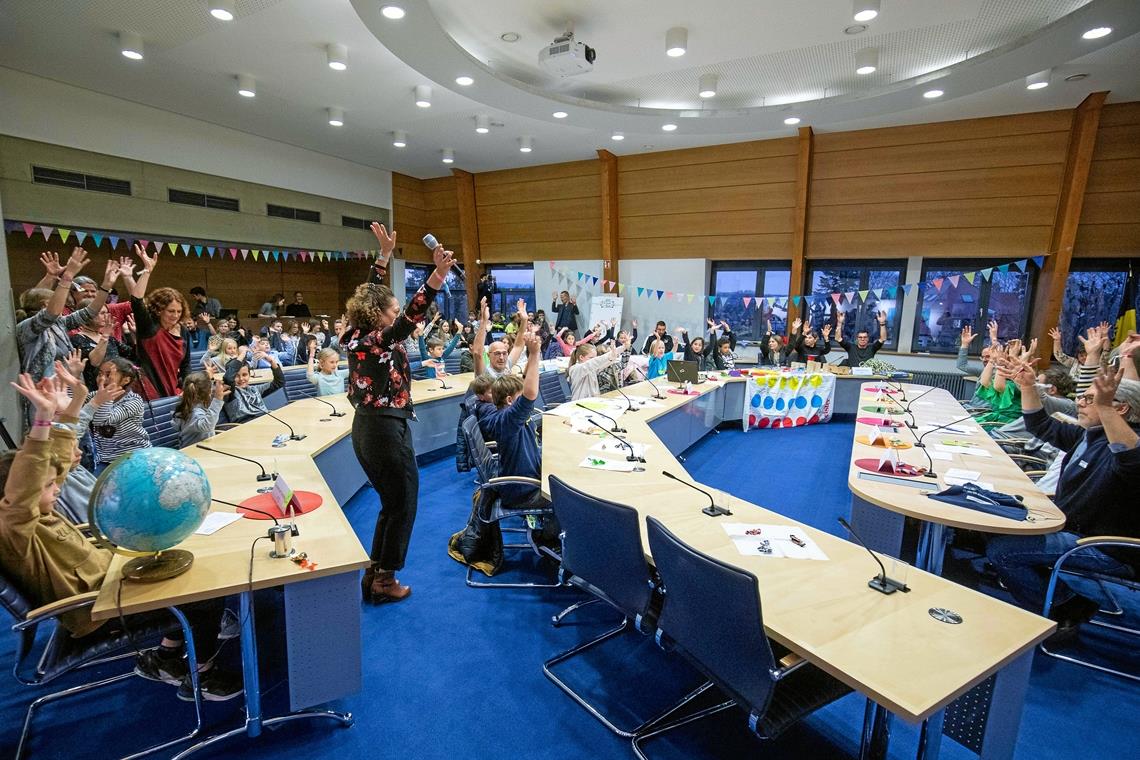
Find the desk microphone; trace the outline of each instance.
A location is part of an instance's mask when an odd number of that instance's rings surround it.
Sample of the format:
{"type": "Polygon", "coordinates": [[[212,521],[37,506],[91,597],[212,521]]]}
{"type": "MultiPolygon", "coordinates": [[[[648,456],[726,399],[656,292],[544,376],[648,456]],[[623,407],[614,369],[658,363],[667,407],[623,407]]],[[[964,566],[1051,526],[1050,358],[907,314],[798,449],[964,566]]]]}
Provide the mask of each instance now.
{"type": "Polygon", "coordinates": [[[432,378],[440,381],[441,385],[437,388],[428,388],[427,391],[432,392],[439,390],[451,389],[453,387],[446,384],[446,380],[442,377],[432,378]]]}
{"type": "MultiPolygon", "coordinates": [[[[920,448],[923,452],[928,460],[929,468],[924,476],[936,479],[937,475],[934,471],[933,461],[923,442],[924,438],[931,433],[950,427],[960,422],[972,420],[973,415],[938,426],[927,431],[920,436],[915,436],[915,447],[920,448]]],[[[912,429],[912,435],[915,435],[912,429]]]]}
{"type": "Polygon", "coordinates": [[[342,417],[347,415],[339,411],[337,407],[333,404],[317,396],[312,397],[318,401],[328,406],[334,410],[330,414],[331,417],[342,417]]]}
{"type": "MultiPolygon", "coordinates": [[[[909,415],[911,407],[916,401],[920,399],[924,396],[936,389],[936,387],[932,387],[908,401],[904,397],[903,401],[907,403],[906,404],[905,408],[909,415]]],[[[912,417],[913,420],[913,414],[912,417]]]]}
{"type": "Polygon", "coordinates": [[[675,476],[667,471],[662,471],[662,474],[669,478],[685,485],[707,496],[710,500],[710,505],[702,509],[703,513],[709,516],[714,517],[725,515],[730,515],[733,513],[726,508],[716,505],[713,497],[711,494],[696,486],[675,476]]]}
{"type": "Polygon", "coordinates": [[[632,403],[629,397],[624,393],[619,385],[616,389],[619,394],[627,401],[627,411],[632,412],[640,411],[633,407],[632,403]]]}
{"type": "Polygon", "coordinates": [[[634,364],[634,369],[641,373],[643,377],[651,386],[656,394],[652,397],[658,400],[663,400],[665,397],[661,395],[659,390],[652,380],[648,378],[647,373],[638,366],[634,364]]]}
{"type": "Polygon", "coordinates": [[[606,432],[612,432],[623,433],[628,432],[623,428],[619,427],[615,419],[603,413],[597,411],[581,403],[576,402],[575,405],[585,409],[592,413],[603,417],[612,422],[614,427],[606,432]]]}
{"type": "Polygon", "coordinates": [[[839,517],[838,522],[846,529],[859,545],[869,552],[881,569],[881,573],[867,582],[869,587],[885,595],[889,595],[897,591],[910,592],[906,584],[887,577],[885,567],[879,558],[867,546],[844,518],[839,517]]]}
{"type": "Polygon", "coordinates": [[[629,449],[630,453],[627,457],[627,461],[632,462],[639,462],[644,463],[645,459],[637,456],[634,447],[625,439],[617,435],[612,431],[607,430],[602,426],[592,419],[589,419],[590,423],[606,432],[612,437],[624,446],[629,449]]]}
{"type": "Polygon", "coordinates": [[[289,440],[300,441],[307,437],[306,435],[297,435],[291,425],[280,418],[277,417],[266,411],[265,415],[279,422],[287,427],[290,433],[290,437],[289,440]]]}
{"type": "Polygon", "coordinates": [[[278,473],[268,474],[265,469],[258,461],[228,452],[216,449],[200,444],[196,444],[197,448],[227,456],[257,465],[261,471],[261,475],[257,476],[257,481],[267,481],[276,480],[278,473]]]}

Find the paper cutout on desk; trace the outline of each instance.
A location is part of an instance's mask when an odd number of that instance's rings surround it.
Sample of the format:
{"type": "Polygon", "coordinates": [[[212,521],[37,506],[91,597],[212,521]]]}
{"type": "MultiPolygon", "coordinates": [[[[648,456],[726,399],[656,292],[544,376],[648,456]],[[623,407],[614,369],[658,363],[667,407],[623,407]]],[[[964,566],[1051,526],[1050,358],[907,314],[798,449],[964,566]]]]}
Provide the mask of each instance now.
{"type": "Polygon", "coordinates": [[[243,515],[239,513],[221,512],[209,512],[202,523],[194,533],[196,535],[211,535],[221,529],[232,523],[242,519],[243,515]]]}
{"type": "Polygon", "coordinates": [[[970,446],[958,445],[952,442],[934,445],[935,450],[951,454],[959,454],[991,458],[992,454],[984,449],[970,446]]]}
{"type": "Polygon", "coordinates": [[[901,425],[901,423],[884,418],[878,417],[857,417],[856,421],[859,423],[872,426],[886,426],[895,427],[901,425]]]}
{"type": "Polygon", "coordinates": [[[976,481],[981,477],[981,473],[978,471],[969,470],[957,468],[950,468],[943,474],[947,479],[954,478],[966,481],[976,481]]]}
{"type": "Polygon", "coordinates": [[[873,433],[867,436],[856,436],[856,441],[862,444],[883,448],[902,449],[908,449],[912,447],[912,444],[894,435],[893,432],[889,435],[884,435],[877,433],[873,433]]]}
{"type": "Polygon", "coordinates": [[[881,473],[903,477],[916,477],[924,471],[911,465],[904,463],[897,463],[892,466],[888,464],[884,464],[882,460],[877,458],[861,458],[855,460],[854,464],[859,468],[870,472],[881,473]]]}
{"type": "Polygon", "coordinates": [[[721,523],[722,527],[731,539],[741,555],[813,560],[819,561],[829,559],[826,555],[811,538],[802,526],[737,523],[721,523]],[[791,540],[792,535],[801,541],[803,546],[798,545],[791,540]],[[766,542],[767,551],[763,552],[759,549],[766,542]],[[755,532],[751,536],[748,531],[755,532]]]}
{"type": "MultiPolygon", "coordinates": [[[[589,451],[596,451],[611,454],[619,454],[622,456],[628,456],[630,452],[628,447],[613,439],[607,438],[590,447],[589,451]]],[[[646,451],[650,448],[649,445],[633,442],[629,442],[634,451],[634,456],[644,458],[646,451]]]]}
{"type": "Polygon", "coordinates": [[[586,456],[578,466],[589,469],[610,471],[617,472],[633,472],[636,463],[624,461],[616,461],[608,460],[598,457],[586,456]]]}

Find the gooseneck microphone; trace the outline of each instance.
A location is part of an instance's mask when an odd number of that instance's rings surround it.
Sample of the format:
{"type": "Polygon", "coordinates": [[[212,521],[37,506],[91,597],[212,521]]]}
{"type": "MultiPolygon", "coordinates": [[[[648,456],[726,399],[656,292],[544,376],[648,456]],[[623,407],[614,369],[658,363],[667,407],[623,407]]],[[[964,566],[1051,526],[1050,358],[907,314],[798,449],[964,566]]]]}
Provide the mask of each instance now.
{"type": "Polygon", "coordinates": [[[885,567],[879,558],[862,540],[847,521],[842,517],[838,517],[838,522],[846,529],[859,545],[863,547],[872,557],[881,569],[881,573],[868,581],[868,587],[886,595],[892,594],[896,591],[901,591],[905,593],[910,591],[906,584],[887,577],[885,567]]]}
{"type": "Polygon", "coordinates": [[[213,453],[217,453],[257,465],[261,471],[261,475],[257,476],[257,481],[271,481],[277,479],[277,473],[270,474],[266,472],[265,468],[258,461],[228,452],[209,447],[201,444],[196,444],[196,447],[213,453]]]}
{"type": "Polygon", "coordinates": [[[627,411],[632,412],[640,411],[634,407],[630,399],[622,390],[620,386],[616,387],[617,391],[623,398],[627,403],[627,411]]]}
{"type": "Polygon", "coordinates": [[[340,412],[336,406],[330,402],[329,402],[318,396],[314,396],[313,398],[318,401],[328,406],[334,410],[330,414],[331,417],[342,417],[347,415],[343,412],[340,412]]]}
{"type": "Polygon", "coordinates": [[[581,403],[576,402],[575,405],[579,407],[583,408],[592,413],[603,417],[613,423],[613,429],[606,432],[626,433],[627,431],[623,428],[619,427],[615,419],[601,412],[595,410],[581,403]]]}
{"type": "Polygon", "coordinates": [[[266,412],[265,415],[277,421],[287,427],[290,433],[290,440],[299,441],[305,439],[307,436],[303,434],[302,435],[298,435],[289,423],[288,423],[269,412],[266,412]]]}
{"type": "Polygon", "coordinates": [[[714,517],[725,515],[730,515],[733,513],[726,508],[716,505],[713,496],[708,492],[688,482],[681,479],[667,471],[662,471],[663,475],[675,481],[683,484],[705,495],[710,501],[710,505],[702,509],[703,513],[709,516],[714,517]]]}
{"type": "Polygon", "coordinates": [[[632,445],[625,439],[608,430],[590,418],[589,422],[607,433],[630,451],[626,459],[630,462],[639,462],[644,463],[646,459],[637,456],[636,451],[632,445]]]}
{"type": "Polygon", "coordinates": [[[636,365],[634,367],[652,387],[655,393],[653,399],[662,400],[666,397],[662,396],[658,388],[648,376],[646,372],[636,365]]]}
{"type": "MultiPolygon", "coordinates": [[[[915,447],[920,448],[926,456],[929,466],[929,470],[925,473],[925,477],[936,478],[937,474],[934,471],[933,461],[926,449],[923,439],[929,434],[952,426],[958,423],[968,421],[973,419],[972,415],[932,428],[919,436],[916,436],[915,447]]],[[[911,434],[914,435],[913,429],[911,434]]]]}

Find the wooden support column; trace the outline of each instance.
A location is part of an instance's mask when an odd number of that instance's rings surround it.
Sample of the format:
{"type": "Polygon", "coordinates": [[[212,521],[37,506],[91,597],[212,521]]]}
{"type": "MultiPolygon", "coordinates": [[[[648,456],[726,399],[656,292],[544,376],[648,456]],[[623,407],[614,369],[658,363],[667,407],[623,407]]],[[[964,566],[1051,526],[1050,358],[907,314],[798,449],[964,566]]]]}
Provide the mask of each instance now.
{"type": "MultiPolygon", "coordinates": [[[[808,126],[799,128],[797,152],[795,198],[795,211],[791,255],[790,294],[806,294],[805,272],[806,232],[809,212],[811,173],[814,139],[812,128],[808,126]]],[[[789,299],[787,328],[790,334],[791,324],[802,310],[789,299]]]]}
{"type": "Polygon", "coordinates": [[[451,169],[455,178],[457,203],[462,251],[462,264],[466,276],[465,280],[468,308],[478,313],[477,285],[480,274],[478,261],[481,259],[474,177],[472,173],[459,169],[451,169]]]}
{"type": "Polygon", "coordinates": [[[1042,361],[1041,366],[1047,366],[1051,356],[1051,342],[1044,339],[1049,329],[1059,324],[1063,297],[1070,268],[1103,106],[1107,92],[1097,92],[1089,95],[1074,111],[1069,136],[1065,168],[1047,256],[1039,277],[1034,300],[1029,336],[1039,338],[1038,354],[1042,361]]]}
{"type": "Polygon", "coordinates": [[[619,241],[618,162],[615,155],[604,149],[598,149],[598,155],[600,164],[601,202],[601,245],[603,264],[603,278],[614,283],[609,287],[616,293],[616,282],[618,277],[619,241]]]}

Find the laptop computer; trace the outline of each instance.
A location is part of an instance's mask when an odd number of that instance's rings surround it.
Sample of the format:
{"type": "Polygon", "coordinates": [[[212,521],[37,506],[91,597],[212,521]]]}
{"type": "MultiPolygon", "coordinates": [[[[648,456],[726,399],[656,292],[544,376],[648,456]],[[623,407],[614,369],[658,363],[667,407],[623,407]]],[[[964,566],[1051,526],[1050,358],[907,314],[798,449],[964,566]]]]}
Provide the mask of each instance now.
{"type": "Polygon", "coordinates": [[[683,384],[687,382],[697,385],[700,381],[698,377],[698,364],[694,361],[670,360],[667,362],[666,373],[667,380],[683,384]]]}

